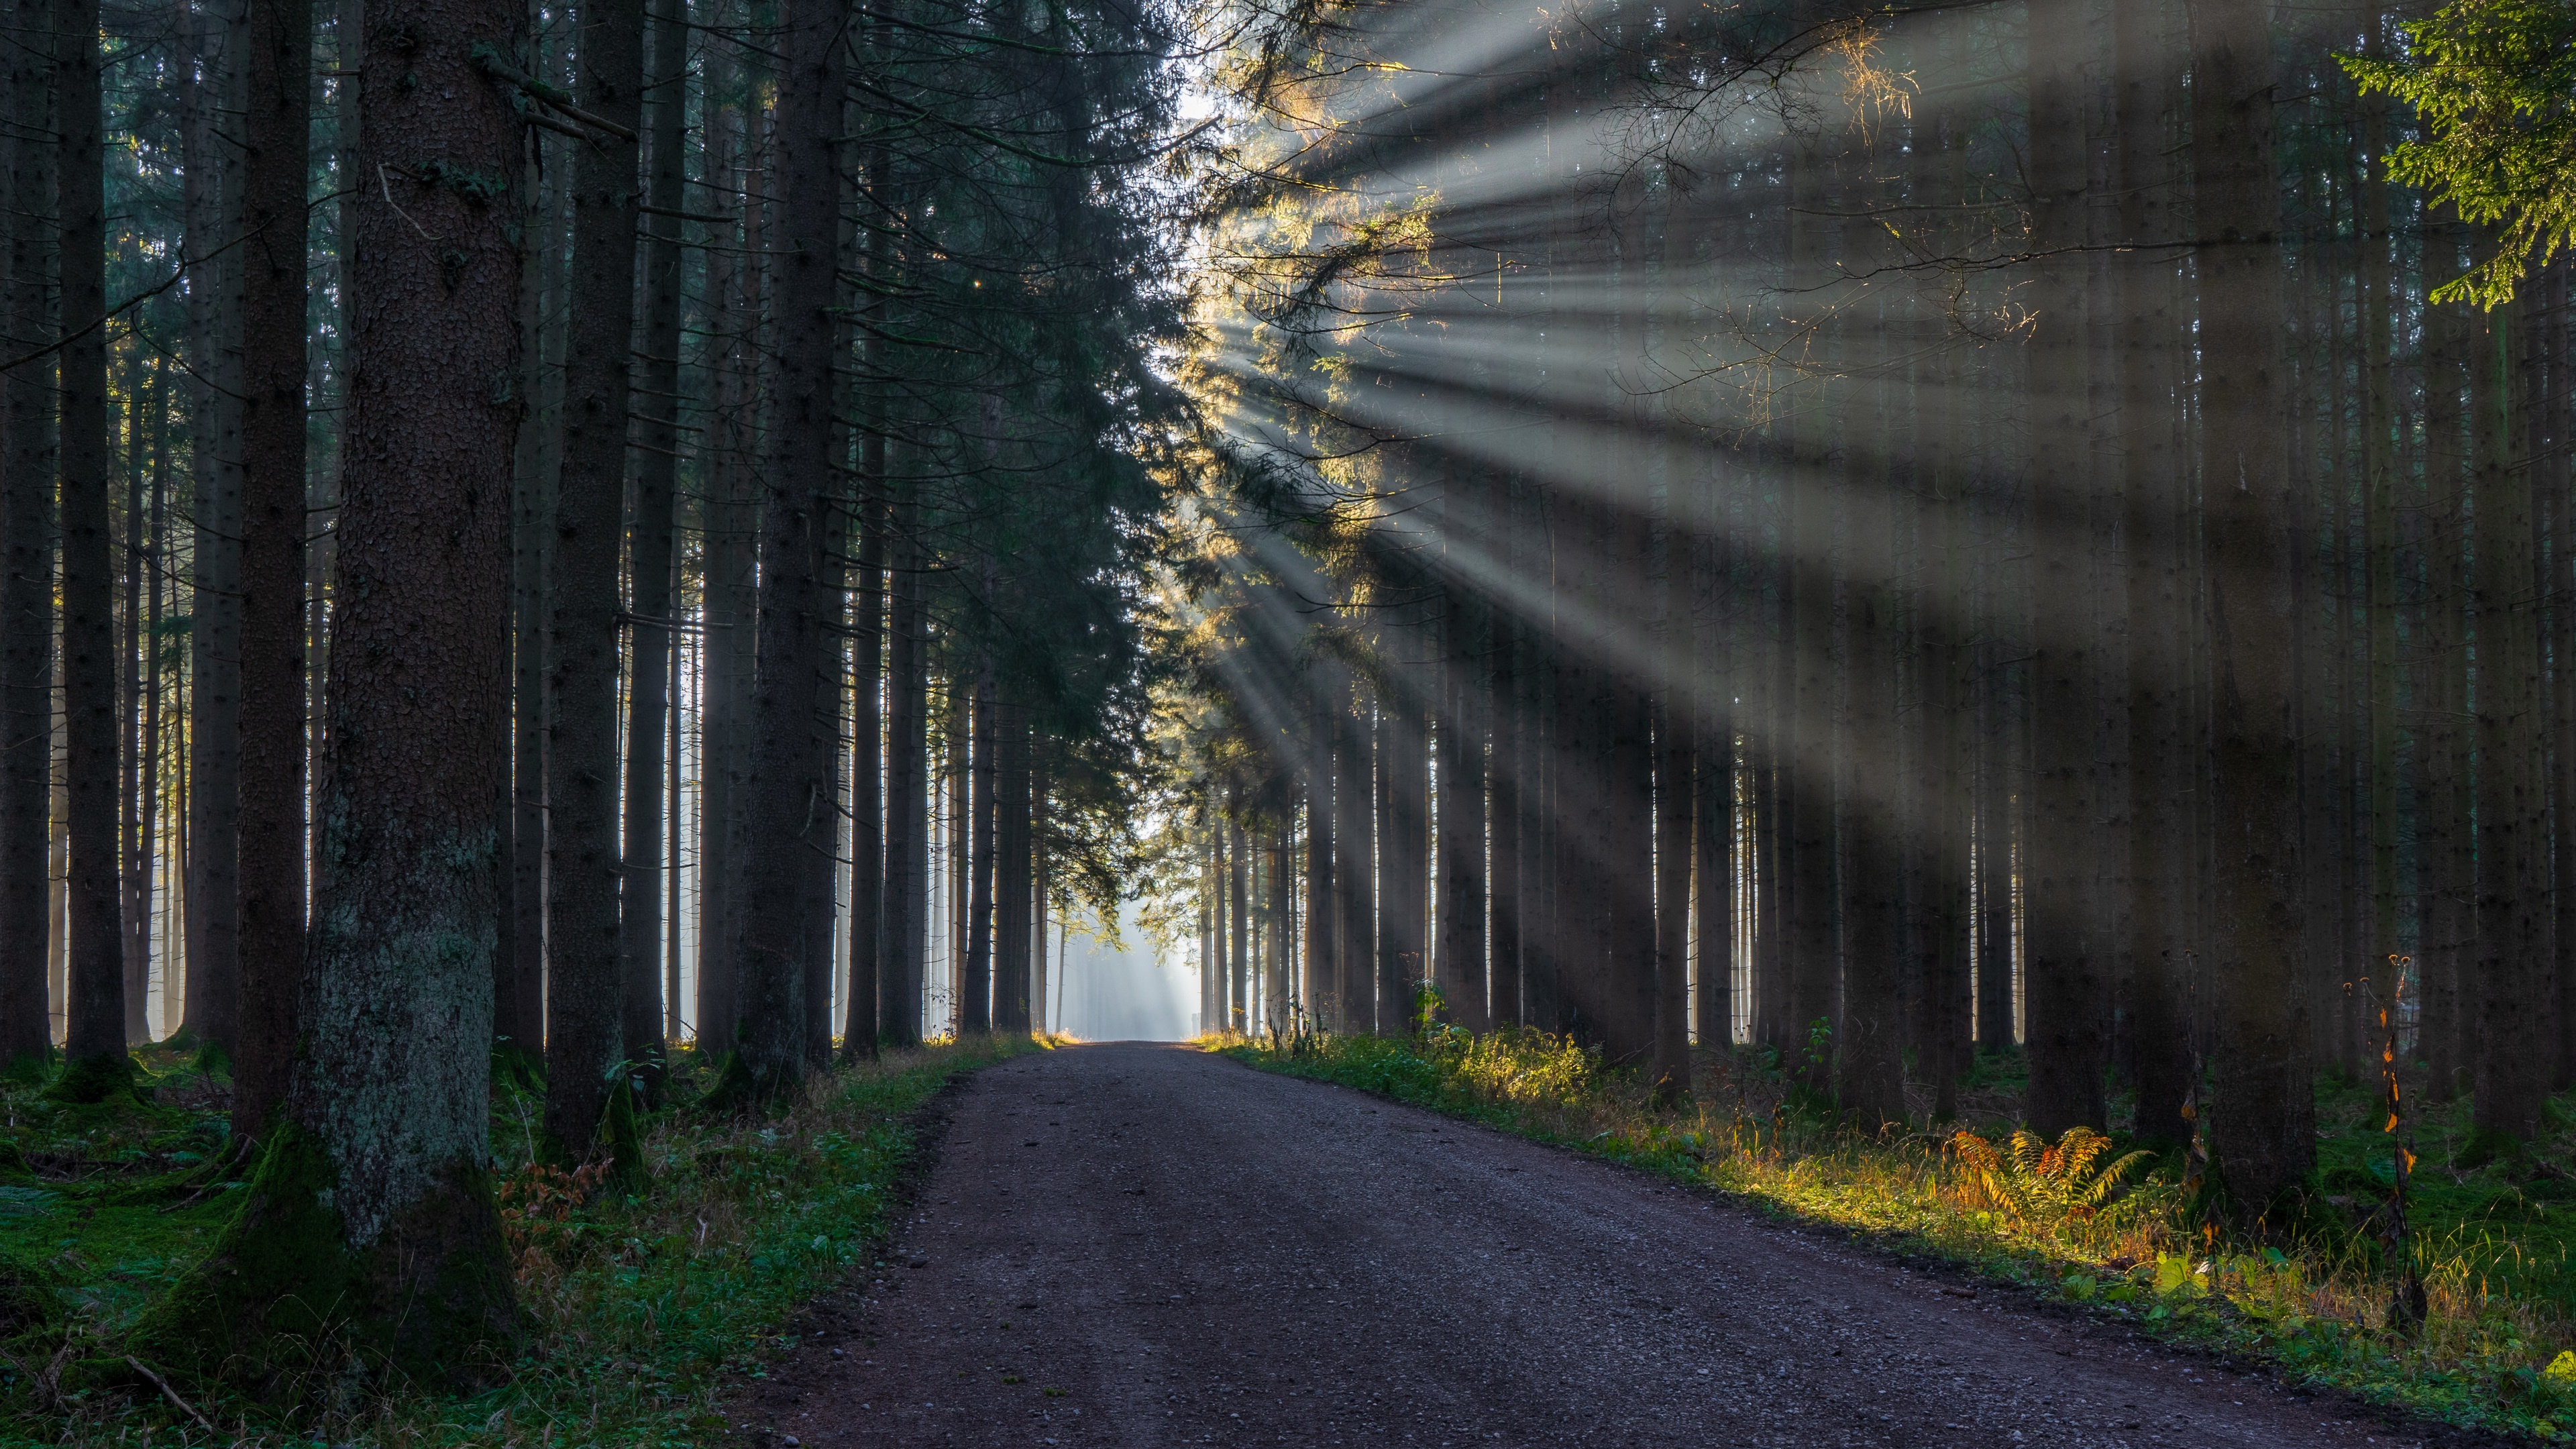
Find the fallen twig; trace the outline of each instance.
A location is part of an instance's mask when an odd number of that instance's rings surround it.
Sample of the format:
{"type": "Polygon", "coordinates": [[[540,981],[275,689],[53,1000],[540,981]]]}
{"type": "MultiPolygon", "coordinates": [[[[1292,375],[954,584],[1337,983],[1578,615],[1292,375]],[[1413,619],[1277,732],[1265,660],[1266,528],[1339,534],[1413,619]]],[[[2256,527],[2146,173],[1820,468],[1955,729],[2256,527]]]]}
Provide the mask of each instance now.
{"type": "Polygon", "coordinates": [[[125,1360],[129,1365],[158,1388],[167,1399],[212,1434],[222,1437],[214,1425],[185,1400],[160,1376],[130,1354],[125,1360]]]}

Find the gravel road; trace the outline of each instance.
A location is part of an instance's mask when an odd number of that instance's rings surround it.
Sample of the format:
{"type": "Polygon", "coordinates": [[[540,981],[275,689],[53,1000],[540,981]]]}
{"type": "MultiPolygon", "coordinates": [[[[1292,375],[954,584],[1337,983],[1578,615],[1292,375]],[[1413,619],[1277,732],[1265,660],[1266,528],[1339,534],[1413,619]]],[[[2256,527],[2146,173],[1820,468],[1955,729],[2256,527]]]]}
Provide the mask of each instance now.
{"type": "Polygon", "coordinates": [[[1106,1043],[1025,1056],[979,1073],[948,1097],[944,1144],[884,1268],[817,1300],[797,1350],[728,1397],[729,1419],[763,1444],[930,1446],[1393,1445],[1822,1446],[2416,1445],[2445,1441],[2133,1339],[2127,1332],[1760,1218],[1695,1191],[1358,1093],[1258,1072],[1181,1046],[1106,1043]]]}

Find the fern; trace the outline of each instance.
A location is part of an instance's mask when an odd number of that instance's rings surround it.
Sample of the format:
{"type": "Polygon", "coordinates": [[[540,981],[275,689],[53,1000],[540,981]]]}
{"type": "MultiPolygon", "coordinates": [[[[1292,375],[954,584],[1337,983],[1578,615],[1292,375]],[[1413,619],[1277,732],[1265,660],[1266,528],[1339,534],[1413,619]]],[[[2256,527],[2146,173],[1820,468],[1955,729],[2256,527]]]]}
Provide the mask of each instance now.
{"type": "Polygon", "coordinates": [[[2017,1129],[2002,1149],[1971,1131],[1959,1130],[1948,1142],[1957,1188],[1972,1209],[1988,1211],[2018,1231],[2055,1235],[2070,1226],[2093,1219],[2113,1203],[2129,1178],[2154,1158],[2142,1149],[2105,1162],[2113,1144],[2106,1136],[2080,1125],[2068,1128],[2055,1144],[2027,1129],[2017,1129]]]}

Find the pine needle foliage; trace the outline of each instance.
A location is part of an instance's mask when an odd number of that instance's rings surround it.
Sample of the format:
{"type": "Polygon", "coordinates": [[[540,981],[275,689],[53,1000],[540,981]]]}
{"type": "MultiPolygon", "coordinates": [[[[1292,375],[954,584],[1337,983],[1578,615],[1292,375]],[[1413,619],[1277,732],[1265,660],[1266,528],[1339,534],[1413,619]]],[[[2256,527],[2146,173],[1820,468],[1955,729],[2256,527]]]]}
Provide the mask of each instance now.
{"type": "Polygon", "coordinates": [[[2407,43],[2402,54],[2387,58],[2339,57],[2364,93],[2384,93],[2415,108],[2423,136],[2392,148],[2387,162],[2393,179],[2424,190],[2432,204],[2449,206],[2468,224],[2495,227],[2492,249],[2468,273],[2431,291],[2433,302],[2470,301],[2488,310],[2512,301],[2520,278],[2576,241],[2576,9],[2562,0],[2455,0],[2428,17],[2399,27],[2407,43]]]}

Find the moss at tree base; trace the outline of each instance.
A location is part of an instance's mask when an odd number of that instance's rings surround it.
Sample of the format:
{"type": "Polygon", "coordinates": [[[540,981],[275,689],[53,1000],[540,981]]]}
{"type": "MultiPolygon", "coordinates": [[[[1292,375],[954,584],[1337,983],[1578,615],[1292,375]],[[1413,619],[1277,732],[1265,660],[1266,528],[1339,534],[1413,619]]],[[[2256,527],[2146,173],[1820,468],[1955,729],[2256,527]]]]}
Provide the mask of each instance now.
{"type": "Polygon", "coordinates": [[[724,1114],[748,1110],[759,1105],[758,1085],[740,1051],[728,1051],[722,1060],[715,1080],[693,1105],[697,1110],[711,1114],[724,1114]]]}
{"type": "Polygon", "coordinates": [[[460,1163],[425,1198],[407,1207],[374,1243],[352,1249],[332,1197],[339,1177],[322,1142],[291,1122],[273,1135],[240,1211],[208,1256],[136,1325],[129,1347],[144,1361],[201,1381],[219,1381],[262,1398],[296,1398],[308,1374],[340,1379],[353,1368],[371,1378],[403,1380],[466,1393],[498,1381],[520,1335],[488,1170],[460,1163]]]}
{"type": "Polygon", "coordinates": [[[44,1099],[74,1105],[97,1105],[119,1095],[142,1101],[135,1088],[135,1067],[130,1057],[121,1053],[88,1056],[68,1063],[63,1071],[43,1092],[44,1099]]]}

